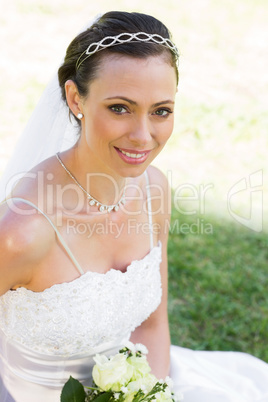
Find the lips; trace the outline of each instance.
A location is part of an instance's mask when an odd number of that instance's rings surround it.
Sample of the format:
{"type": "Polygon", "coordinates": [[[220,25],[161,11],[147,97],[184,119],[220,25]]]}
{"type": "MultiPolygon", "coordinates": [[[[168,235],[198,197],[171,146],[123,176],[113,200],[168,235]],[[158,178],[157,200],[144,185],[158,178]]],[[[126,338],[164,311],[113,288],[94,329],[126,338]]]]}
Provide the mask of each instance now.
{"type": "Polygon", "coordinates": [[[137,164],[142,163],[146,160],[148,156],[151,151],[150,150],[146,151],[135,150],[125,149],[114,147],[117,152],[121,158],[122,159],[127,163],[133,164],[137,164]]]}

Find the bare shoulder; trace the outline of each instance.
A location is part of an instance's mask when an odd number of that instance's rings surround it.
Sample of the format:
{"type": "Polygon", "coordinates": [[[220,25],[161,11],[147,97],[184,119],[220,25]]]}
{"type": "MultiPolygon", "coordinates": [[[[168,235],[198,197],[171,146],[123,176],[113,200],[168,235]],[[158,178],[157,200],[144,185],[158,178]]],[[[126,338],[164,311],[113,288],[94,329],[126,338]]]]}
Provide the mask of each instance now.
{"type": "Polygon", "coordinates": [[[0,205],[0,253],[1,257],[0,266],[0,295],[4,293],[8,290],[20,284],[27,284],[30,280],[33,273],[33,267],[46,255],[54,240],[54,233],[53,229],[42,215],[38,214],[34,208],[26,204],[22,201],[16,200],[10,200],[10,202],[0,205]]]}
{"type": "MultiPolygon", "coordinates": [[[[53,178],[57,177],[62,170],[54,155],[43,161],[35,166],[22,177],[16,184],[12,190],[12,197],[20,197],[31,201],[36,204],[37,200],[41,197],[47,202],[48,197],[45,198],[46,191],[54,182],[53,178]]],[[[10,197],[10,193],[6,196],[10,197]]]]}
{"type": "Polygon", "coordinates": [[[155,185],[163,186],[164,189],[166,189],[170,186],[169,185],[167,178],[161,170],[154,166],[150,165],[147,169],[150,184],[155,185]]]}
{"type": "Polygon", "coordinates": [[[150,187],[150,191],[152,199],[152,208],[154,216],[154,220],[162,226],[166,223],[166,221],[170,219],[171,203],[171,191],[168,180],[164,173],[157,168],[153,166],[149,166],[147,170],[149,178],[150,187]]]}
{"type": "Polygon", "coordinates": [[[54,156],[45,160],[31,169],[16,185],[12,190],[12,196],[9,195],[8,201],[0,205],[0,253],[1,257],[0,264],[0,295],[12,288],[27,285],[32,279],[34,275],[55,243],[56,239],[54,230],[46,218],[26,201],[38,205],[42,201],[41,211],[51,211],[50,217],[53,221],[53,215],[55,210],[54,197],[48,197],[46,192],[50,185],[55,182],[55,177],[59,178],[62,173],[62,169],[54,156]]]}

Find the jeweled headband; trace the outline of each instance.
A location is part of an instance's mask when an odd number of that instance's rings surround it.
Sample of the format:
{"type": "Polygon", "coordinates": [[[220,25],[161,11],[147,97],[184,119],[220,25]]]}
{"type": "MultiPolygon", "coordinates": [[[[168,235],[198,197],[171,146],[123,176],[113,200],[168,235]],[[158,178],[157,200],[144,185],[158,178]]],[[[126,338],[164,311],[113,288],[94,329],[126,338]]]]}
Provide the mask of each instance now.
{"type": "Polygon", "coordinates": [[[101,41],[90,44],[86,50],[81,54],[77,61],[76,66],[77,71],[82,63],[89,57],[97,52],[112,46],[114,46],[130,42],[152,42],[166,47],[170,49],[172,53],[176,56],[177,60],[179,57],[179,53],[177,48],[175,44],[171,40],[167,38],[163,38],[163,37],[157,34],[150,34],[143,32],[136,33],[122,33],[118,35],[114,36],[108,36],[102,39],[101,41]]]}

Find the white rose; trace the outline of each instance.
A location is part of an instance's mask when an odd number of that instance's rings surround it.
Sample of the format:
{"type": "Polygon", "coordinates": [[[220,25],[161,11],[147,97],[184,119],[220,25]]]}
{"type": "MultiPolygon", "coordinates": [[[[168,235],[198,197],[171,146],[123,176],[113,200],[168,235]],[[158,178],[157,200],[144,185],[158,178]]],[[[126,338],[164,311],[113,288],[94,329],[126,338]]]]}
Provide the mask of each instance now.
{"type": "Polygon", "coordinates": [[[108,359],[105,355],[96,355],[94,358],[96,364],[93,368],[92,374],[95,384],[103,390],[106,391],[111,390],[115,392],[119,392],[121,388],[127,384],[130,380],[133,374],[133,367],[128,363],[125,355],[120,353],[108,359]]]}
{"type": "Polygon", "coordinates": [[[150,373],[151,369],[145,356],[138,356],[134,355],[127,358],[128,363],[132,366],[134,370],[133,373],[133,380],[138,380],[138,379],[143,377],[150,373]]]}
{"type": "Polygon", "coordinates": [[[143,377],[141,377],[138,379],[131,381],[127,386],[128,389],[130,393],[137,393],[140,389],[146,394],[153,388],[157,381],[156,377],[155,376],[151,374],[148,374],[143,377]]]}
{"type": "Polygon", "coordinates": [[[134,398],[135,394],[136,393],[127,393],[129,394],[125,394],[124,397],[124,402],[132,402],[134,398]]]}

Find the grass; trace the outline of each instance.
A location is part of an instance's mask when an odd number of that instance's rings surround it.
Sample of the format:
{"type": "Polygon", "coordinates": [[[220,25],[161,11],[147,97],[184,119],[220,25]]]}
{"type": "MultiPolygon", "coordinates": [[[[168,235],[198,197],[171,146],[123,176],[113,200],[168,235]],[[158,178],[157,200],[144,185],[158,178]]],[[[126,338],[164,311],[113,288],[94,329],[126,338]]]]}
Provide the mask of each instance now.
{"type": "Polygon", "coordinates": [[[181,346],[199,350],[230,350],[246,352],[254,355],[268,362],[268,352],[267,348],[268,334],[268,301],[267,296],[268,278],[267,274],[268,252],[268,245],[267,234],[254,232],[230,222],[218,220],[214,217],[196,217],[182,216],[174,208],[171,224],[171,230],[168,248],[169,262],[169,308],[170,326],[172,342],[181,346]],[[188,232],[196,232],[185,234],[178,229],[183,223],[189,227],[188,232]],[[203,226],[203,233],[205,226],[210,228],[213,232],[209,234],[202,233],[201,222],[203,226]],[[175,222],[179,222],[180,226],[174,226],[175,222]],[[199,234],[197,228],[199,222],[199,234]]]}

